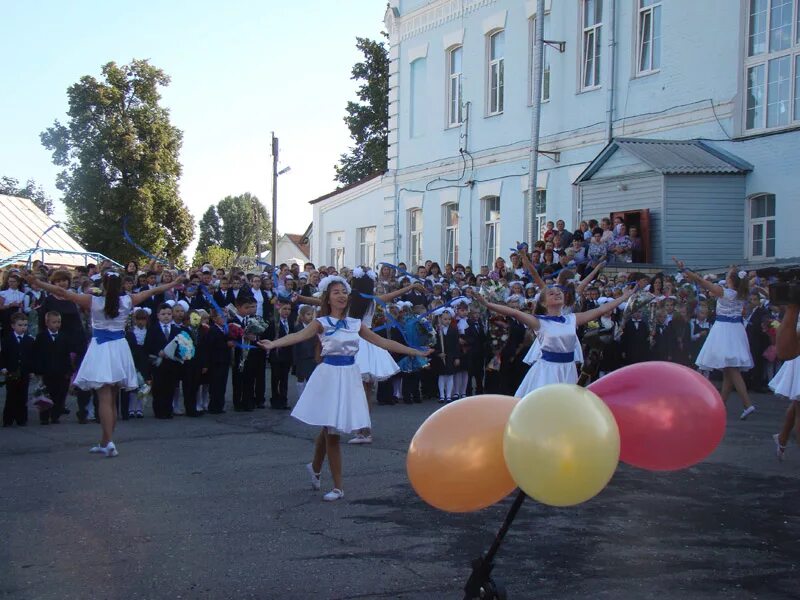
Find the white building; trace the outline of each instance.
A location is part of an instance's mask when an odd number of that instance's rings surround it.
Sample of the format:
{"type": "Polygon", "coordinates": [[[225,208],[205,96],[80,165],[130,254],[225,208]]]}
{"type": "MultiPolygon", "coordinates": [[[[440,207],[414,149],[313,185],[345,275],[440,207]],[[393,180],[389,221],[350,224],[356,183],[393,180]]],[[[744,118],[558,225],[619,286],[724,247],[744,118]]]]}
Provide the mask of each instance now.
{"type": "Polygon", "coordinates": [[[276,251],[277,259],[273,263],[270,250],[261,255],[262,260],[272,264],[279,265],[284,263],[288,265],[297,264],[302,268],[306,262],[310,262],[310,245],[311,225],[303,234],[284,234],[279,236],[276,251]]]}
{"type": "Polygon", "coordinates": [[[621,212],[627,221],[645,228],[651,261],[661,263],[676,251],[698,266],[800,256],[800,192],[792,179],[800,170],[800,0],[548,0],[544,18],[546,46],[537,200],[532,208],[527,197],[531,141],[533,46],[536,0],[391,0],[385,19],[390,36],[390,129],[389,172],[314,200],[312,261],[323,264],[372,264],[382,260],[415,264],[429,258],[443,263],[488,264],[549,220],[564,219],[570,229],[583,220],[621,212]]]}

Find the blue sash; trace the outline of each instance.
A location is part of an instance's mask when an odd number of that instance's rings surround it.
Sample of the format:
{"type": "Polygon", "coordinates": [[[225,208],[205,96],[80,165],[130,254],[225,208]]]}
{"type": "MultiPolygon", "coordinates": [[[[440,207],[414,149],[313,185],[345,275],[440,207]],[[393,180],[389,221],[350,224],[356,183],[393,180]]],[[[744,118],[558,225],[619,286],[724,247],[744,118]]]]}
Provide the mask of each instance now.
{"type": "Polygon", "coordinates": [[[335,366],[349,366],[355,364],[355,356],[335,355],[329,355],[323,357],[323,362],[330,365],[335,366]]]}
{"type": "Polygon", "coordinates": [[[721,316],[717,316],[715,320],[720,322],[735,323],[743,323],[743,321],[742,317],[733,317],[721,316]]]}
{"type": "Polygon", "coordinates": [[[93,328],[92,333],[92,337],[96,340],[98,345],[101,345],[107,342],[125,339],[125,330],[114,331],[110,330],[93,328]]]}
{"type": "Polygon", "coordinates": [[[548,362],[561,363],[567,363],[574,362],[574,352],[555,352],[544,350],[542,350],[542,359],[548,362]]]}

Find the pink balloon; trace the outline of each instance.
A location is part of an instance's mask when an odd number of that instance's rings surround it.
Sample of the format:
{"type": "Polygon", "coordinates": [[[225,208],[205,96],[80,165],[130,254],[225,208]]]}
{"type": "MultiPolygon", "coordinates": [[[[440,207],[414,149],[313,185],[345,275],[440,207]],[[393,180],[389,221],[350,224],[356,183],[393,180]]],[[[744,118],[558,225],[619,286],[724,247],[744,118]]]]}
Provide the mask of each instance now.
{"type": "Polygon", "coordinates": [[[718,446],[724,435],[726,423],[725,405],[715,387],[700,374],[686,367],[668,362],[653,361],[628,366],[613,372],[590,385],[589,389],[600,397],[610,408],[618,424],[621,442],[620,460],[633,466],[656,471],[663,471],[683,469],[702,461],[718,446]]]}

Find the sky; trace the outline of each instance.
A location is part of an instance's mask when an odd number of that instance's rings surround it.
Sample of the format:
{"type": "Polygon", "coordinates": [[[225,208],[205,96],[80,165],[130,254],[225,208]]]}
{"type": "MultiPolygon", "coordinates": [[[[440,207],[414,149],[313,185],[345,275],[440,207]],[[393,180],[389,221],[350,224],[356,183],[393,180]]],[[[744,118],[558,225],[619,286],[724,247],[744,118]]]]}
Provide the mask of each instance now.
{"type": "MultiPolygon", "coordinates": [[[[3,28],[0,44],[4,90],[0,97],[0,175],[26,181],[33,178],[53,199],[62,196],[54,185],[59,168],[52,164],[52,154],[42,146],[38,135],[56,120],[66,122],[67,88],[85,74],[100,78],[100,67],[111,60],[123,65],[135,59],[148,59],[172,78],[169,87],[162,90],[162,105],[170,110],[172,124],[183,131],[181,196],[197,221],[208,207],[228,195],[252,192],[271,210],[270,131],[280,139],[280,167],[292,169],[278,179],[278,232],[303,233],[313,218],[308,201],[336,189],[333,166],[350,145],[349,133],[343,121],[347,101],[355,99],[356,82],[350,80],[351,67],[362,58],[355,46],[355,36],[377,38],[382,30],[386,0],[225,0],[140,0],[136,2],[89,0],[0,0],[3,28]]],[[[64,207],[58,202],[55,218],[64,219],[64,207]]]]}

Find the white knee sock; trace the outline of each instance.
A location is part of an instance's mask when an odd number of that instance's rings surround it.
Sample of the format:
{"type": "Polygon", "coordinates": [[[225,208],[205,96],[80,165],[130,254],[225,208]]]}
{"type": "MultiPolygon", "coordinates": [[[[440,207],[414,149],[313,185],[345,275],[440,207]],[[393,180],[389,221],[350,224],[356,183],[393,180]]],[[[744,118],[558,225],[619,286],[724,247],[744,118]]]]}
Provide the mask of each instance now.
{"type": "Polygon", "coordinates": [[[402,399],[402,378],[398,376],[393,381],[393,397],[396,399],[402,399]]]}

